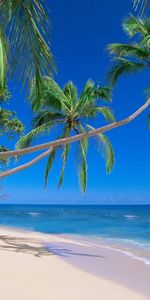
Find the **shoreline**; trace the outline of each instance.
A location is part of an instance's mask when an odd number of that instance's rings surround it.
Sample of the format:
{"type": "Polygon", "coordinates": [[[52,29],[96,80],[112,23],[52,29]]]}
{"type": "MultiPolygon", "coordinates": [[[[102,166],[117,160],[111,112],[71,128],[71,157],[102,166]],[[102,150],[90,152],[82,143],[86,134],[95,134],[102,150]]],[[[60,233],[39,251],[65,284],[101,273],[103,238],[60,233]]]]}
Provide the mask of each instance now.
{"type": "MultiPolygon", "coordinates": [[[[27,262],[25,263],[35,264],[35,268],[40,265],[43,271],[47,273],[48,278],[52,278],[54,273],[56,272],[55,284],[60,285],[59,272],[62,276],[61,281],[65,281],[64,285],[64,290],[67,290],[67,276],[72,276],[73,283],[77,283],[78,277],[82,276],[82,282],[88,282],[90,283],[84,286],[84,287],[80,286],[81,294],[82,292],[84,297],[80,298],[76,295],[76,299],[91,299],[87,296],[93,292],[93,300],[98,299],[98,295],[95,296],[95,293],[93,289],[103,290],[104,296],[102,299],[112,299],[112,292],[114,295],[114,299],[127,299],[138,300],[149,299],[150,295],[149,279],[150,277],[150,266],[147,265],[122,253],[117,253],[115,249],[107,249],[102,246],[97,247],[91,244],[86,240],[79,239],[72,235],[58,235],[46,234],[17,228],[13,228],[4,226],[0,226],[0,266],[5,260],[7,263],[7,267],[5,271],[7,280],[12,272],[15,278],[14,270],[10,269],[10,267],[15,260],[16,268],[21,264],[20,257],[27,262]],[[111,287],[110,298],[108,298],[108,287],[111,287]],[[65,276],[64,269],[68,270],[68,275],[65,276]],[[93,287],[89,286],[91,281],[93,282],[93,287]],[[88,287],[87,291],[85,290],[85,286],[88,287]],[[121,290],[123,295],[119,294],[121,290]],[[57,267],[55,271],[55,263],[57,267]]],[[[33,270],[29,269],[22,277],[23,282],[27,280],[28,274],[32,273],[32,281],[36,274],[33,270]]],[[[54,298],[38,298],[39,290],[36,297],[27,298],[32,300],[49,299],[70,299],[68,298],[61,298],[54,296],[54,298]]],[[[3,275],[0,280],[2,286],[5,285],[3,275]]],[[[76,293],[75,292],[72,286],[72,293],[76,293]]],[[[15,296],[15,300],[20,299],[15,296]]],[[[12,299],[7,297],[2,299],[12,299]]],[[[1,265],[1,274],[3,274],[1,265]]],[[[18,281],[16,277],[16,286],[18,281]]],[[[64,293],[63,289],[60,293],[64,293]]],[[[55,296],[55,291],[52,292],[55,296]]]]}

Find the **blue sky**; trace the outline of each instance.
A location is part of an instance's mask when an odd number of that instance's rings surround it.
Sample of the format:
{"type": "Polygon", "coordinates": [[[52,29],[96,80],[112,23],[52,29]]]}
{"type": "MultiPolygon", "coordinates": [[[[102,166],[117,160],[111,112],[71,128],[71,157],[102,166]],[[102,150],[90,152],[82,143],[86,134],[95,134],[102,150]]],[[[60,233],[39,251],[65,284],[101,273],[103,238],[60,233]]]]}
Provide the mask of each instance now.
{"type": "MultiPolygon", "coordinates": [[[[149,156],[150,140],[150,133],[147,126],[147,118],[148,112],[145,112],[131,124],[108,133],[115,150],[116,163],[112,174],[108,176],[105,172],[105,163],[96,149],[95,139],[91,140],[88,156],[88,188],[85,194],[81,194],[78,184],[78,179],[76,173],[74,153],[74,146],[72,146],[72,151],[66,169],[63,187],[59,191],[57,188],[57,182],[59,174],[61,160],[60,156],[58,156],[49,179],[46,193],[43,188],[43,177],[46,160],[42,161],[28,170],[23,171],[4,180],[2,184],[7,195],[5,202],[14,203],[104,203],[150,203],[150,160],[149,156]]],[[[62,87],[69,80],[73,80],[80,92],[87,79],[99,80],[103,83],[106,83],[105,76],[110,63],[110,59],[106,51],[106,44],[113,42],[127,42],[127,38],[123,32],[121,26],[122,19],[131,11],[131,0],[122,1],[90,0],[75,1],[65,0],[61,1],[55,0],[47,1],[50,9],[50,14],[52,22],[52,30],[50,36],[51,45],[57,66],[58,74],[55,79],[62,87]]],[[[113,92],[113,100],[112,107],[118,120],[127,116],[139,107],[145,100],[143,90],[149,85],[148,75],[148,71],[134,75],[121,77],[113,92]]],[[[29,102],[27,100],[25,94],[16,89],[13,93],[13,97],[9,108],[17,111],[18,115],[25,124],[27,132],[31,127],[30,122],[32,118],[32,114],[29,102]]],[[[36,144],[51,139],[51,136],[37,139],[36,144]]],[[[100,119],[95,120],[95,128],[102,124],[100,119]]],[[[20,163],[27,161],[32,157],[30,156],[20,159],[20,163]]]]}

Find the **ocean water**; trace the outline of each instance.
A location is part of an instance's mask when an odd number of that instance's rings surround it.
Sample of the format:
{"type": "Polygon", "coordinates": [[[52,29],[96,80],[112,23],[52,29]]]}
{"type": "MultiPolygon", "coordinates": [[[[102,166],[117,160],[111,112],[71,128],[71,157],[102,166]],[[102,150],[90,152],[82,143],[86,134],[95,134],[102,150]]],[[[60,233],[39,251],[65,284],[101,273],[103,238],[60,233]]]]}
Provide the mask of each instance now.
{"type": "Polygon", "coordinates": [[[70,234],[77,238],[88,241],[107,248],[112,248],[117,251],[121,251],[128,255],[141,260],[147,264],[150,264],[150,205],[116,205],[110,206],[98,205],[80,206],[58,205],[0,205],[0,226],[10,226],[44,233],[55,234],[70,234]]]}

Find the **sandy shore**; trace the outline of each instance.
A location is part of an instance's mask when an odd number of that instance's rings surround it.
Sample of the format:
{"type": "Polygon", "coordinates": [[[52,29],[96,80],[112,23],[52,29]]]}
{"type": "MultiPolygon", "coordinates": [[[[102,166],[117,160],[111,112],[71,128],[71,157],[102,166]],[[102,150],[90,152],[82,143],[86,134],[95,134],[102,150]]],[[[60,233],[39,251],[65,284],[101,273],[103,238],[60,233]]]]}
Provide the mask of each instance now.
{"type": "MultiPolygon", "coordinates": [[[[112,255],[116,255],[103,248],[98,250],[99,255],[93,254],[93,250],[89,250],[89,244],[59,236],[52,236],[36,233],[19,231],[0,227],[0,299],[5,300],[78,300],[111,300],[140,300],[149,299],[148,290],[146,292],[147,296],[143,294],[133,285],[133,289],[124,284],[119,282],[117,276],[111,277],[102,272],[89,272],[90,264],[93,265],[92,258],[97,266],[97,260],[103,261],[102,268],[110,264],[110,274],[116,274],[117,267],[112,270],[111,265],[112,255]],[[73,260],[73,257],[78,257],[78,259],[73,260]],[[107,256],[107,264],[105,259],[107,256]]],[[[149,280],[149,271],[146,271],[144,281],[149,280]]],[[[130,266],[130,258],[123,256],[126,264],[126,259],[129,260],[129,268],[130,266]]],[[[123,268],[123,261],[120,267],[123,268]]],[[[115,264],[118,262],[115,259],[115,264]]]]}

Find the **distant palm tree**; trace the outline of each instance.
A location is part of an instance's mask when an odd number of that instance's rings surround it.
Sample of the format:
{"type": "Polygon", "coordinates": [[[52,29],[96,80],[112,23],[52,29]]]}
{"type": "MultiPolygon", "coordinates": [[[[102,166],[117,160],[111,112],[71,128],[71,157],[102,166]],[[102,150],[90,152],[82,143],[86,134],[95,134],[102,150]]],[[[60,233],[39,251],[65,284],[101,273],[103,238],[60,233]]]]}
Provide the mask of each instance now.
{"type": "MultiPolygon", "coordinates": [[[[7,84],[7,77],[8,73],[15,78],[16,83],[18,81],[19,85],[29,87],[34,77],[35,79],[37,92],[40,94],[41,84],[41,76],[47,74],[50,76],[52,70],[55,68],[51,51],[49,45],[49,23],[46,5],[45,6],[45,1],[35,0],[0,0],[0,93],[5,93],[5,89],[7,84]]],[[[41,99],[38,95],[37,108],[41,99]]]]}
{"type": "Polygon", "coordinates": [[[108,74],[108,77],[112,84],[114,85],[118,79],[122,74],[129,73],[133,73],[150,67],[150,18],[137,18],[131,15],[123,21],[123,28],[130,38],[135,38],[134,41],[127,44],[121,43],[114,43],[108,45],[108,50],[111,55],[113,55],[113,64],[108,74]]]}
{"type": "MultiPolygon", "coordinates": [[[[62,133],[60,134],[59,138],[67,137],[73,134],[83,133],[90,130],[94,128],[86,123],[91,118],[96,117],[99,113],[103,115],[106,120],[110,121],[114,121],[114,116],[110,108],[106,106],[99,106],[97,100],[100,98],[109,103],[111,99],[111,90],[107,87],[102,87],[90,80],[88,80],[80,96],[78,96],[77,90],[73,83],[69,82],[65,85],[63,90],[51,79],[46,76],[43,80],[43,97],[41,100],[41,106],[39,111],[33,121],[33,130],[21,138],[17,144],[17,148],[23,148],[29,146],[34,138],[41,134],[46,133],[53,127],[57,125],[60,125],[62,129],[62,133]]],[[[88,139],[85,139],[78,142],[78,150],[80,160],[78,170],[79,177],[82,190],[85,191],[87,183],[87,163],[86,158],[88,147],[88,139]]],[[[106,168],[108,173],[111,171],[114,163],[114,152],[111,144],[108,138],[104,135],[100,133],[99,137],[102,145],[101,149],[105,150],[106,160],[106,168]]],[[[65,144],[62,149],[63,150],[62,155],[63,163],[58,186],[60,187],[63,181],[66,162],[70,148],[70,144],[65,144]]],[[[48,175],[55,157],[56,149],[50,154],[47,164],[45,175],[45,188],[48,176],[48,175]]],[[[36,100],[36,91],[33,83],[31,94],[31,100],[34,107],[36,100]]]]}

